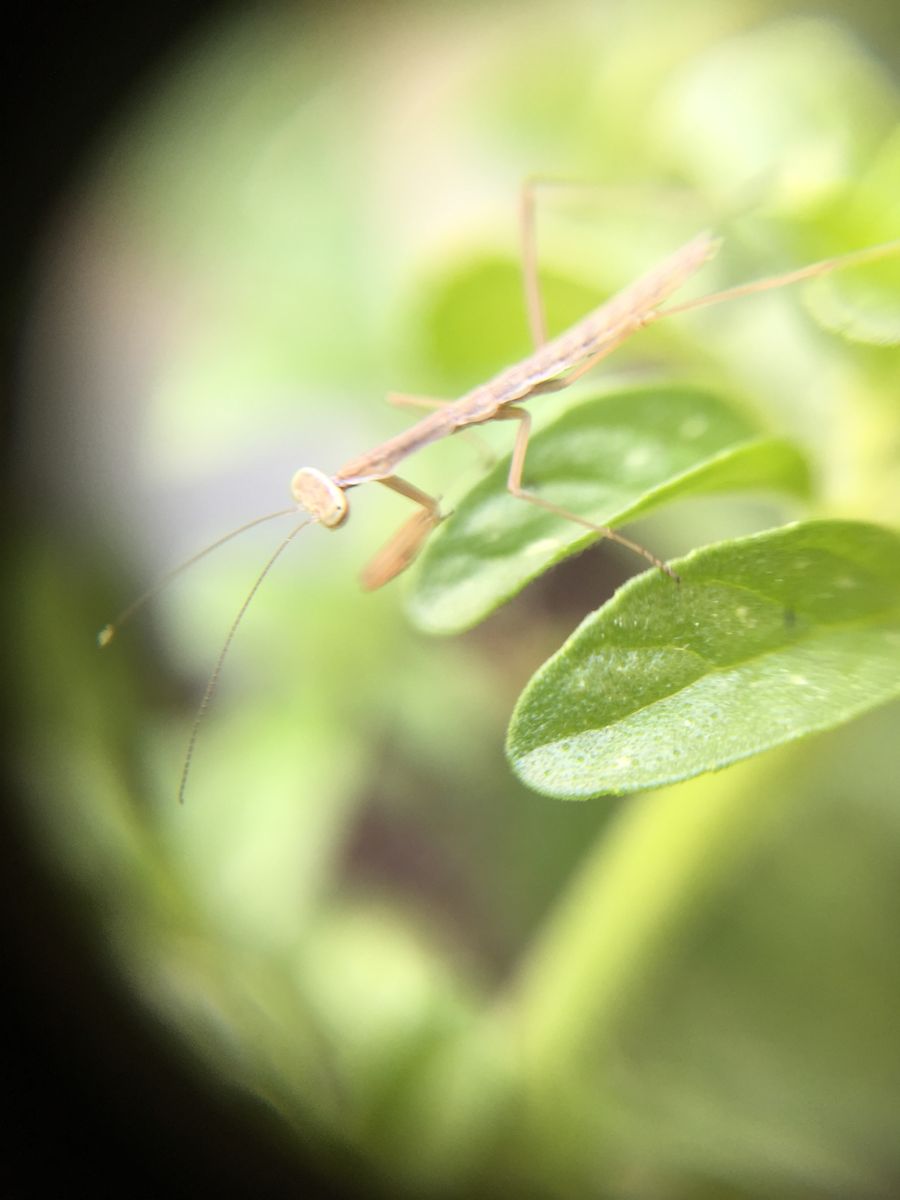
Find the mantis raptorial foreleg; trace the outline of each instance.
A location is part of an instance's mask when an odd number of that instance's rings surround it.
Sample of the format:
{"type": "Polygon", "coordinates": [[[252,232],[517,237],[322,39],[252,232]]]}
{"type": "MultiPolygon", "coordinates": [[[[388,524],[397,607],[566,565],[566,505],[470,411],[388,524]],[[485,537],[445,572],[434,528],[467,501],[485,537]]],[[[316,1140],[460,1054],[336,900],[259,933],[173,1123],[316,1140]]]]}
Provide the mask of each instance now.
{"type": "Polygon", "coordinates": [[[360,576],[362,587],[366,590],[374,590],[382,586],[404,570],[414,561],[432,530],[444,519],[438,500],[398,476],[390,476],[376,481],[391,490],[413,501],[420,507],[395,533],[367,564],[360,576]]]}

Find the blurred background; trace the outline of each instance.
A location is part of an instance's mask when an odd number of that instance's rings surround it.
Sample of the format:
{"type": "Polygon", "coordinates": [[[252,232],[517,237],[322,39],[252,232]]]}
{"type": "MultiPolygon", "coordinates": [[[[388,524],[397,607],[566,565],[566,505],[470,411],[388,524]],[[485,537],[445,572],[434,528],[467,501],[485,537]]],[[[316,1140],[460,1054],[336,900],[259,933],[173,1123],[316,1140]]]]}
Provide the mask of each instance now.
{"type": "MultiPolygon", "coordinates": [[[[98,654],[95,632],[172,565],[245,520],[283,506],[296,467],[334,468],[409,423],[383,400],[389,390],[452,398],[529,350],[518,259],[518,189],[530,175],[599,182],[593,190],[550,189],[541,199],[539,239],[550,326],[558,330],[699,229],[716,226],[728,240],[702,291],[900,235],[900,22],[885,4],[626,3],[196,6],[71,17],[19,71],[21,132],[8,204],[7,681],[9,1028],[19,1033],[12,1149],[22,1197],[85,1178],[134,1194],[284,1194],[583,1197],[891,1197],[900,1187],[900,819],[896,706],[821,737],[661,793],[564,805],[522,789],[503,760],[505,723],[528,676],[636,567],[604,545],[557,569],[466,636],[443,640],[420,636],[404,615],[405,580],[363,596],[356,572],[409,510],[399,498],[362,490],[345,531],[305,530],[266,581],[240,629],[199,742],[183,807],[176,793],[191,722],[225,630],[283,531],[267,524],[195,566],[98,654]]],[[[897,272],[885,267],[885,293],[871,310],[840,280],[804,298],[792,291],[663,323],[609,364],[614,377],[661,369],[716,385],[807,448],[818,483],[811,513],[900,520],[896,330],[897,272]]],[[[682,504],[636,530],[663,557],[802,514],[770,499],[682,504]]],[[[458,439],[423,453],[407,474],[449,502],[478,478],[478,458],[458,439]]],[[[504,427],[488,431],[498,452],[510,444],[504,427]]]]}

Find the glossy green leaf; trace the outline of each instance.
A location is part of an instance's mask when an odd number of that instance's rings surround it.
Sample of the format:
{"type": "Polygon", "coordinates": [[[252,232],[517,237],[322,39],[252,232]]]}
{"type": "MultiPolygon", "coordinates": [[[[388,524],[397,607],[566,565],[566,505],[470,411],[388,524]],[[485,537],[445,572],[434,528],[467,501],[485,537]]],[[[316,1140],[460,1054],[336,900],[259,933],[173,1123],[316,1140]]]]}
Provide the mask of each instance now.
{"type": "Polygon", "coordinates": [[[520,698],[510,725],[507,749],[512,766],[525,783],[546,794],[573,799],[663,785],[711,770],[812,732],[827,729],[900,694],[900,537],[892,531],[863,523],[823,521],[795,525],[698,550],[677,563],[680,586],[652,570],[632,580],[581,625],[565,646],[536,673],[520,698]]]}
{"type": "MultiPolygon", "coordinates": [[[[672,500],[737,489],[774,488],[805,495],[810,484],[807,467],[799,452],[784,440],[762,437],[758,427],[748,416],[714,394],[694,386],[661,384],[635,387],[600,396],[572,408],[529,441],[524,483],[547,499],[600,525],[619,526],[672,500]]],[[[514,497],[505,489],[510,460],[502,461],[463,499],[426,548],[409,601],[411,618],[426,632],[448,634],[470,628],[552,564],[583,549],[599,535],[514,497]]]]}

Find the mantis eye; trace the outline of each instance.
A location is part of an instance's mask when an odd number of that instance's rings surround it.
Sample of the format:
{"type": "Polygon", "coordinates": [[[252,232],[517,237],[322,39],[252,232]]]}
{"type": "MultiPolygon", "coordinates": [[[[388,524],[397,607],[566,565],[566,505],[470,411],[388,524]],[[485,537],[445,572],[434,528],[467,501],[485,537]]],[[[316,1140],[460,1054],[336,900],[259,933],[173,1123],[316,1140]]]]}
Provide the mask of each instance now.
{"type": "Polygon", "coordinates": [[[291,492],[297,503],[317,520],[328,528],[336,528],[344,522],[349,514],[349,504],[345,492],[325,473],[313,467],[305,467],[298,470],[294,475],[291,482],[291,492]]]}

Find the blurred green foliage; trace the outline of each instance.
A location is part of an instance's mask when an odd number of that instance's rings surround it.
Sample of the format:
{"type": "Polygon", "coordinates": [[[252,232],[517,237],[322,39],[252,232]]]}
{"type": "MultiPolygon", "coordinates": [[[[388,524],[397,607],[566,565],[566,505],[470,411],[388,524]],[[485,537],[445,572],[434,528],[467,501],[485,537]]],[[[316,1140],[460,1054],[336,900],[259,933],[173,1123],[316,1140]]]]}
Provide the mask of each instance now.
{"type": "MultiPolygon", "coordinates": [[[[304,461],[329,469],[401,427],[404,416],[378,406],[388,389],[453,396],[529,349],[517,271],[515,189],[528,174],[602,180],[605,195],[549,195],[538,224],[551,327],[559,328],[704,226],[722,228],[726,248],[703,278],[704,291],[898,235],[898,88],[886,65],[846,26],[739,3],[345,7],[313,17],[288,7],[240,17],[192,50],[93,165],[51,259],[33,363],[35,454],[49,500],[63,499],[73,530],[23,536],[17,670],[27,718],[20,759],[34,835],[67,879],[124,979],[204,1069],[260,1098],[305,1141],[350,1145],[395,1192],[437,1196],[786,1197],[891,1196],[900,1177],[900,969],[894,947],[900,893],[896,707],[687,784],[618,801],[566,806],[526,791],[511,775],[501,750],[510,710],[526,679],[631,565],[607,550],[558,569],[464,637],[428,640],[408,628],[396,588],[360,597],[353,571],[405,510],[390,497],[366,496],[346,533],[306,530],[249,611],[203,731],[184,808],[174,798],[191,714],[216,647],[275,535],[261,530],[195,569],[101,659],[90,638],[129,591],[230,524],[280,505],[291,472],[304,461]]],[[[814,466],[816,515],[897,524],[900,510],[896,348],[897,264],[829,282],[807,299],[788,291],[662,323],[612,361],[610,390],[648,368],[737,401],[768,434],[792,439],[814,466]]],[[[638,536],[664,556],[782,522],[785,510],[693,498],[663,513],[638,536]]],[[[455,442],[422,456],[411,476],[453,503],[474,477],[467,448],[455,442]]]]}

